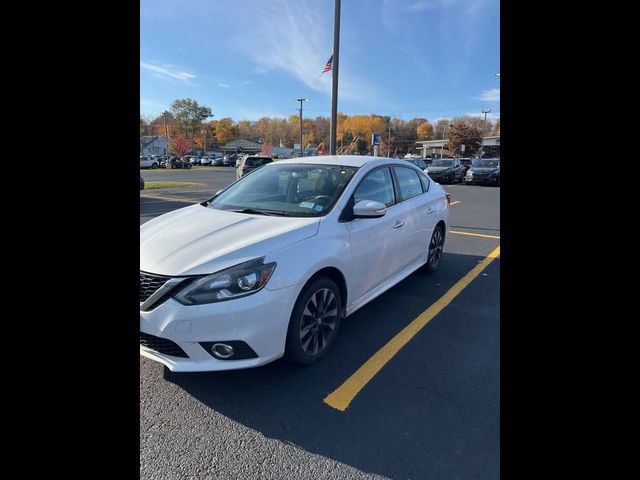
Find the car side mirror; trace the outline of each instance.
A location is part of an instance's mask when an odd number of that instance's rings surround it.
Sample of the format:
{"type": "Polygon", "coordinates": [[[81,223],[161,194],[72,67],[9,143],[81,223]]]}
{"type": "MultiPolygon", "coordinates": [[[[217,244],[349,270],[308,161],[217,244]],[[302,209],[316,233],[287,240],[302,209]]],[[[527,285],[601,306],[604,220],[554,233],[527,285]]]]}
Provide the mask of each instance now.
{"type": "Polygon", "coordinates": [[[353,212],[354,218],[378,218],[384,216],[386,213],[386,207],[383,203],[375,201],[369,200],[360,200],[353,208],[353,212]]]}

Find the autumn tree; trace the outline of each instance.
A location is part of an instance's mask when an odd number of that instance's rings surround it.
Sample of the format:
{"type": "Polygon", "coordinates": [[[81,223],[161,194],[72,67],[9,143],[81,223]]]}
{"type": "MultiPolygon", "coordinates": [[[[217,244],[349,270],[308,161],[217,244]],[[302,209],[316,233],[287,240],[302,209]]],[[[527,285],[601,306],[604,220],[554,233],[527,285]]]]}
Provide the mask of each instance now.
{"type": "Polygon", "coordinates": [[[192,142],[181,132],[171,136],[170,150],[174,153],[182,157],[192,150],[192,142]]]}
{"type": "Polygon", "coordinates": [[[417,140],[432,140],[434,132],[433,126],[427,121],[418,124],[416,131],[417,140]]]}
{"type": "Polygon", "coordinates": [[[447,119],[441,119],[436,122],[434,127],[433,140],[440,140],[443,138],[443,134],[445,135],[445,139],[448,138],[446,135],[450,127],[448,126],[451,124],[451,120],[447,119]]]}
{"type": "Polygon", "coordinates": [[[452,152],[458,154],[462,153],[460,149],[461,145],[465,144],[465,155],[472,155],[479,149],[482,139],[482,133],[479,128],[471,126],[462,117],[454,120],[452,128],[450,127],[448,136],[449,142],[447,149],[452,152]]]}
{"type": "Polygon", "coordinates": [[[221,146],[236,138],[238,133],[237,126],[233,122],[232,118],[223,118],[218,121],[216,125],[216,140],[221,146]]]}
{"type": "Polygon", "coordinates": [[[269,143],[264,143],[261,148],[260,154],[266,156],[270,156],[273,150],[273,145],[269,143]]]}

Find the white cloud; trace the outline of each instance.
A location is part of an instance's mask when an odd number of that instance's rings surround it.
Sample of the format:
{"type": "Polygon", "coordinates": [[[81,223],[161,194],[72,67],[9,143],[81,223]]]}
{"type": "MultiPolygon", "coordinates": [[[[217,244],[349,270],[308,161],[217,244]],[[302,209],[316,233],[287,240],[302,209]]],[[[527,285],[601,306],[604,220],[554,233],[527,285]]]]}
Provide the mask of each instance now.
{"type": "Polygon", "coordinates": [[[187,82],[191,79],[196,78],[196,75],[183,70],[178,67],[171,65],[155,65],[151,63],[140,61],[140,68],[149,71],[153,75],[159,78],[177,80],[185,81],[187,82]]]}
{"type": "Polygon", "coordinates": [[[251,81],[247,80],[243,81],[242,80],[242,84],[247,85],[251,84],[251,81]]]}
{"type": "Polygon", "coordinates": [[[232,87],[231,86],[227,84],[221,82],[217,84],[218,87],[227,88],[227,89],[232,87]]]}
{"type": "Polygon", "coordinates": [[[433,9],[437,7],[437,2],[433,1],[420,1],[412,4],[406,8],[406,10],[413,11],[420,11],[433,9]]]}
{"type": "MultiPolygon", "coordinates": [[[[321,9],[319,2],[307,0],[272,0],[254,5],[252,15],[261,20],[253,24],[249,35],[243,30],[238,31],[238,36],[234,42],[240,53],[249,57],[256,65],[253,73],[264,73],[268,71],[281,70],[295,77],[311,89],[330,95],[331,89],[331,74],[320,75],[332,51],[332,39],[331,22],[329,16],[333,14],[332,2],[321,9]]],[[[363,100],[376,95],[376,89],[363,78],[358,78],[347,68],[340,68],[340,97],[349,100],[363,100]]]]}
{"type": "Polygon", "coordinates": [[[484,91],[476,98],[479,100],[487,102],[499,102],[500,100],[500,88],[495,88],[484,91]]]}

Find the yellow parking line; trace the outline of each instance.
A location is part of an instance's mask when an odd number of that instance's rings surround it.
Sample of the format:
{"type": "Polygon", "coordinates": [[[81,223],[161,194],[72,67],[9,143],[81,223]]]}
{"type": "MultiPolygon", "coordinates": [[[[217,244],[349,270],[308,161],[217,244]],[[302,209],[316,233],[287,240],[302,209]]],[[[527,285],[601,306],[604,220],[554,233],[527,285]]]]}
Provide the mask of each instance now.
{"type": "Polygon", "coordinates": [[[451,206],[461,203],[461,201],[453,201],[455,202],[451,202],[450,205],[451,206]]]}
{"type": "Polygon", "coordinates": [[[140,198],[151,199],[158,199],[168,201],[170,201],[188,203],[194,204],[200,202],[197,200],[180,198],[176,197],[169,197],[157,195],[148,196],[140,195],[140,198]]]}
{"type": "Polygon", "coordinates": [[[464,235],[474,236],[488,238],[496,239],[500,239],[500,236],[490,235],[481,234],[466,232],[450,230],[449,233],[464,235]]]}
{"type": "Polygon", "coordinates": [[[395,336],[366,362],[339,387],[324,399],[324,403],[340,411],[345,411],[355,397],[364,387],[381,369],[389,361],[434,317],[442,310],[496,258],[501,254],[499,246],[448,290],[445,294],[395,336]]]}

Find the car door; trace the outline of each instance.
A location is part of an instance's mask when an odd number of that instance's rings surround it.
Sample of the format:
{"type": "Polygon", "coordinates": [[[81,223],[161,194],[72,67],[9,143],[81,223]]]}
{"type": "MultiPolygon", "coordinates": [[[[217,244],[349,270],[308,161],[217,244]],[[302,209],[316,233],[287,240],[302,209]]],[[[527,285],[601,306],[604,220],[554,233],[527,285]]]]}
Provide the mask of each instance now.
{"type": "Polygon", "coordinates": [[[361,182],[355,190],[346,209],[352,209],[355,204],[363,200],[373,200],[385,204],[387,208],[385,216],[377,218],[361,218],[349,220],[346,225],[350,233],[350,238],[352,257],[352,278],[349,286],[355,301],[392,277],[398,272],[399,258],[402,254],[403,232],[402,226],[406,221],[404,212],[396,202],[394,184],[389,166],[373,169],[361,182]]]}
{"type": "Polygon", "coordinates": [[[403,255],[398,259],[400,270],[404,270],[418,263],[425,263],[428,257],[428,245],[435,227],[437,198],[433,191],[429,192],[429,180],[427,176],[411,168],[399,166],[393,166],[393,171],[396,184],[397,195],[401,202],[398,206],[403,209],[406,222],[403,227],[402,248],[403,255]]]}

